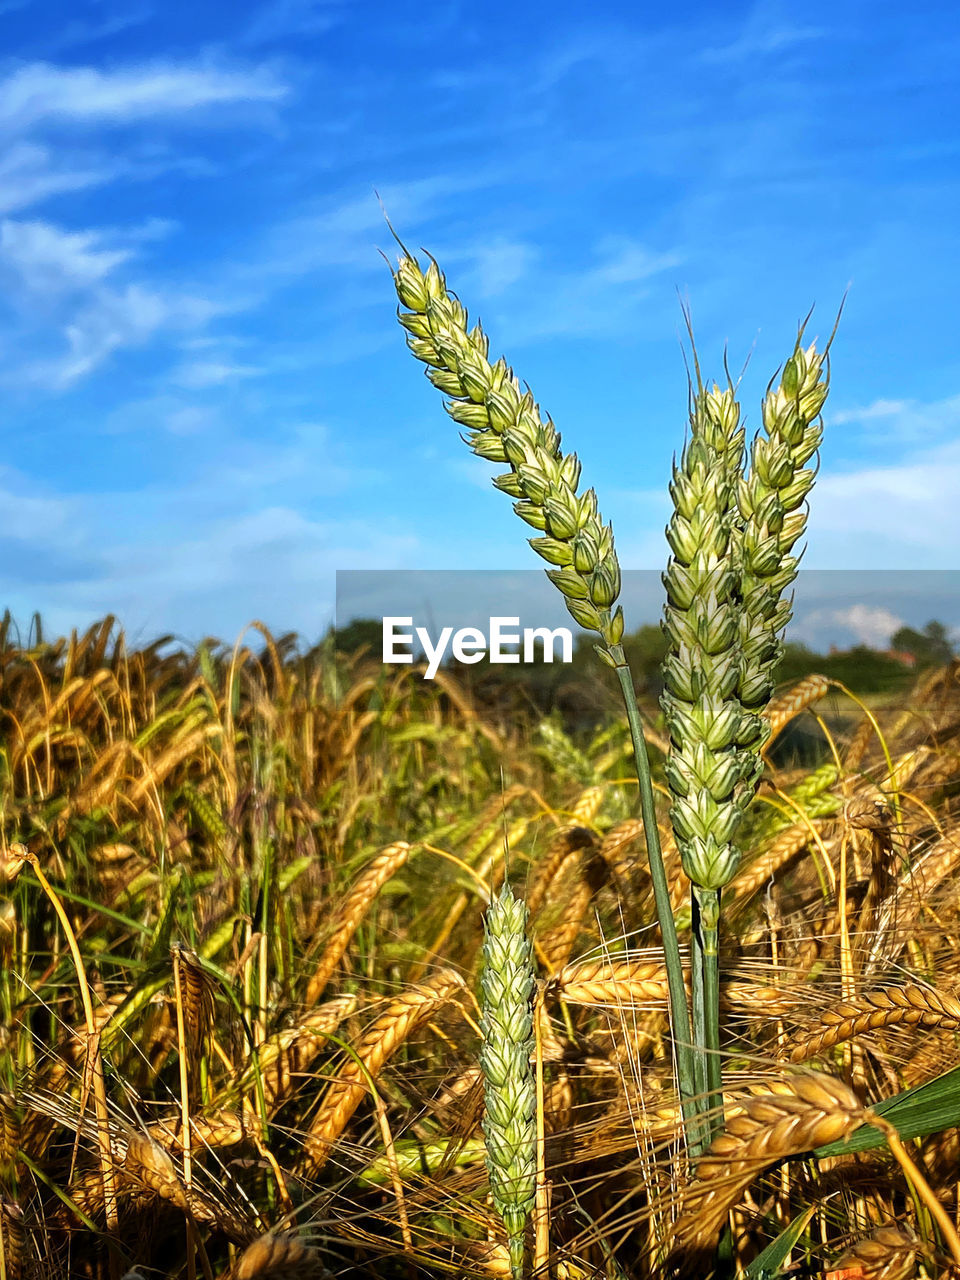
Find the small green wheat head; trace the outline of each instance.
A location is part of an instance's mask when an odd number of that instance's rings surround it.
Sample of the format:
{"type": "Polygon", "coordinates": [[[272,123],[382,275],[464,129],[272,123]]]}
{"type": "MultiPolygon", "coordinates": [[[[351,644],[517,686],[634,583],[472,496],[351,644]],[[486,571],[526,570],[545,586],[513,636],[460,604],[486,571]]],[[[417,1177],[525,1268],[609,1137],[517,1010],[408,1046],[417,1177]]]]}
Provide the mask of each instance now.
{"type": "Polygon", "coordinates": [[[485,1117],[483,1123],[487,1166],[494,1205],[507,1230],[513,1276],[522,1275],[525,1226],[534,1204],[536,1185],[536,1089],[531,1060],[534,1045],[532,1000],[535,974],[531,944],[526,934],[527,908],[505,884],[488,909],[485,921],[480,992],[482,1046],[479,1054],[485,1093],[485,1117]]]}
{"type": "Polygon", "coordinates": [[[761,711],[774,691],[773,674],[782,652],[782,634],[791,617],[791,601],[785,593],[796,577],[800,557],[792,553],[805,529],[807,518],[806,499],[815,481],[816,469],[806,465],[815,455],[822,441],[823,426],[820,414],[829,391],[829,372],[826,353],[817,353],[814,343],[805,349],[801,346],[802,330],[791,357],[786,363],[776,391],[769,387],[762,407],[764,432],[753,441],[750,472],[738,485],[738,501],[741,523],[738,554],[740,562],[742,610],[740,620],[741,675],[737,693],[746,708],[761,711]]]}
{"type": "Polygon", "coordinates": [[[675,460],[670,488],[674,509],[666,534],[672,553],[663,581],[668,595],[662,624],[671,649],[663,663],[664,691],[661,700],[673,746],[665,767],[673,799],[671,815],[684,870],[695,886],[714,889],[728,883],[735,873],[740,855],[732,840],[743,814],[745,761],[741,742],[758,731],[736,695],[741,668],[738,647],[739,582],[734,557],[737,534],[737,486],[742,466],[744,432],[740,424],[740,408],[730,387],[722,391],[715,383],[711,390],[699,385],[691,407],[689,436],[678,464],[675,460]]]}
{"type": "Polygon", "coordinates": [[[466,310],[446,286],[445,278],[432,258],[425,274],[405,249],[393,279],[403,309],[397,309],[411,352],[427,366],[426,373],[432,384],[451,398],[444,406],[452,418],[467,430],[464,438],[476,455],[511,468],[494,479],[495,486],[515,499],[514,509],[522,519],[544,535],[529,540],[535,551],[555,568],[546,572],[564,596],[568,610],[581,627],[598,632],[606,648],[598,650],[610,666],[617,663],[609,651],[619,645],[623,632],[623,610],[612,611],[620,592],[620,570],[611,527],[601,521],[594,489],[577,495],[581,467],[575,454],[562,454],[560,437],[549,417],[544,418],[529,389],[524,390],[502,357],[492,366],[488,360],[489,342],[479,323],[470,329],[466,310]]]}

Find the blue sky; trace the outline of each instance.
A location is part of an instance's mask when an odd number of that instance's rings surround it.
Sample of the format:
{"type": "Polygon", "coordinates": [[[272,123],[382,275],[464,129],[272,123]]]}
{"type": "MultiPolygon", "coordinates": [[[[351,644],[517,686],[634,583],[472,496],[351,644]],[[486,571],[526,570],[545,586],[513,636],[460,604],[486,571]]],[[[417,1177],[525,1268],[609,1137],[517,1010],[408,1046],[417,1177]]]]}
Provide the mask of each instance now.
{"type": "Polygon", "coordinates": [[[659,568],[665,559],[666,477],[686,425],[679,294],[689,299],[705,373],[748,363],[740,398],[754,428],[764,385],[790,349],[798,320],[816,303],[809,333],[826,337],[845,289],[850,290],[834,353],[822,470],[811,502],[810,567],[956,569],[960,536],[960,347],[957,341],[960,29],[954,4],[843,1],[821,9],[778,3],[601,4],[376,0],[194,0],[194,4],[76,0],[0,0],[0,599],[22,623],[37,609],[55,632],[116,612],[133,637],[234,635],[253,617],[313,639],[332,618],[335,569],[524,568],[535,562],[507,500],[489,487],[490,466],[469,454],[402,340],[390,277],[377,249],[392,250],[374,188],[406,242],[435,252],[461,298],[557,423],[614,526],[625,568],[659,568]]]}

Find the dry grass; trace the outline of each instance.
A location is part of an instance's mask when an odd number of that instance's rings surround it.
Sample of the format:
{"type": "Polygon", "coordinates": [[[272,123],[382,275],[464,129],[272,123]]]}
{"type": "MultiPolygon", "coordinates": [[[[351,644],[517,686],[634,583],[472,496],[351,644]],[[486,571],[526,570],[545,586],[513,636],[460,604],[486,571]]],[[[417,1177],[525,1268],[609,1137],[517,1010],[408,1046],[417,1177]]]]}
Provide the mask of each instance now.
{"type": "MultiPolygon", "coordinates": [[[[741,1267],[811,1202],[819,1206],[794,1255],[815,1272],[851,1248],[865,1275],[897,1276],[921,1254],[932,1276],[944,1266],[943,1239],[888,1153],[876,1149],[818,1161],[791,1157],[835,1127],[854,1126],[859,1108],[958,1066],[960,954],[960,696],[956,668],[923,680],[906,705],[875,708],[884,740],[857,714],[815,766],[769,767],[745,832],[745,856],[721,944],[729,1144],[689,1171],[680,1148],[663,971],[623,724],[573,742],[479,708],[449,675],[435,687],[321,651],[297,655],[289,637],[203,652],[128,651],[111,628],[27,649],[0,635],[0,1226],[6,1275],[48,1280],[109,1274],[102,1154],[109,1147],[115,1173],[117,1275],[135,1266],[145,1277],[187,1274],[185,1222],[193,1223],[197,1275],[381,1274],[502,1275],[508,1259],[496,1217],[486,1207],[476,1067],[478,1043],[472,1010],[486,892],[501,879],[506,830],[513,886],[526,886],[545,997],[543,1107],[550,1263],[570,1280],[619,1266],[627,1280],[665,1275],[673,1242],[694,1258],[732,1213],[735,1260],[741,1267]],[[62,923],[16,843],[21,842],[58,896],[76,940],[104,1068],[105,1114],[94,1097],[86,1016],[62,923]],[[188,1074],[190,1177],[186,1177],[173,957],[179,965],[188,1074]],[[817,1054],[833,1074],[815,1097],[783,1079],[783,1062],[817,1054]]],[[[922,1136],[910,1151],[942,1204],[955,1211],[958,1190],[955,1130],[922,1136]]],[[[677,909],[689,892],[662,812],[664,844],[677,909]]],[[[819,685],[785,693],[777,716],[808,713],[819,685]]]]}

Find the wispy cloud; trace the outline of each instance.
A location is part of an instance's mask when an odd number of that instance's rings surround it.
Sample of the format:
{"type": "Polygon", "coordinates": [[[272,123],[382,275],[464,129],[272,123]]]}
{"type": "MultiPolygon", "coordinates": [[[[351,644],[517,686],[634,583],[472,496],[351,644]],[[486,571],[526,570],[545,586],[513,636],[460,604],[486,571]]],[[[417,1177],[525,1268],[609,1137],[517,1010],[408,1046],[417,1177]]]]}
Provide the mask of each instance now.
{"type": "Polygon", "coordinates": [[[829,637],[829,642],[844,645],[858,644],[880,649],[888,647],[894,633],[905,624],[903,618],[888,608],[864,603],[836,608],[817,608],[805,613],[795,621],[790,630],[790,639],[818,647],[822,645],[824,636],[829,637]]]}
{"type": "Polygon", "coordinates": [[[877,444],[922,445],[960,436],[960,394],[926,402],[910,399],[878,399],[862,405],[829,413],[830,422],[837,425],[851,425],[860,427],[864,437],[877,444]]]}
{"type": "Polygon", "coordinates": [[[787,24],[781,25],[767,25],[751,22],[737,38],[726,44],[720,44],[699,50],[699,59],[705,63],[734,63],[779,53],[800,43],[821,39],[829,33],[822,27],[787,24]]]}
{"type": "Polygon", "coordinates": [[[76,156],[66,157],[54,154],[49,147],[32,142],[22,141],[11,144],[0,156],[0,213],[8,213],[24,209],[58,195],[75,192],[106,183],[116,175],[117,167],[114,161],[101,157],[85,160],[76,156]]]}
{"type": "Polygon", "coordinates": [[[240,34],[241,44],[257,45],[288,41],[295,38],[319,36],[341,23],[347,15],[348,0],[270,0],[257,7],[252,17],[240,34]]]}
{"type": "Polygon", "coordinates": [[[956,501],[960,486],[960,440],[953,440],[936,448],[923,450],[889,465],[876,464],[822,472],[811,500],[810,543],[807,567],[943,568],[960,568],[960,504],[956,501]]]}
{"type": "Polygon", "coordinates": [[[162,116],[183,116],[201,109],[244,102],[277,102],[287,95],[288,87],[266,68],[256,67],[245,69],[160,62],[108,71],[93,67],[64,67],[38,61],[20,67],[0,80],[0,128],[22,131],[44,122],[54,121],[72,126],[121,124],[162,116]]]}
{"type": "Polygon", "coordinates": [[[133,255],[132,248],[111,246],[107,235],[101,231],[68,232],[48,222],[5,219],[0,224],[0,263],[16,274],[30,293],[48,295],[88,286],[104,278],[133,255]]]}
{"type": "Polygon", "coordinates": [[[170,379],[173,384],[189,389],[207,389],[258,376],[262,371],[254,366],[215,360],[205,360],[186,363],[171,371],[170,379]]]}

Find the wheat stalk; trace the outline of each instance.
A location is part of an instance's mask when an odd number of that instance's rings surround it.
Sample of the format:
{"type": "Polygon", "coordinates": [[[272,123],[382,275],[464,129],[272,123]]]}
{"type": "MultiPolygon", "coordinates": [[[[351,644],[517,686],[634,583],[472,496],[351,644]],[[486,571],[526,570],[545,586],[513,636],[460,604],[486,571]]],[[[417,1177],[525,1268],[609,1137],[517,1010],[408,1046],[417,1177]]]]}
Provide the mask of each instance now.
{"type": "Polygon", "coordinates": [[[675,1228],[676,1246],[684,1253],[705,1253],[715,1242],[731,1208],[762,1170],[782,1159],[846,1137],[864,1121],[864,1111],[850,1087],[831,1077],[813,1073],[786,1078],[775,1085],[775,1092],[743,1100],[741,1112],[729,1118],[724,1132],[717,1136],[696,1169],[695,1179],[684,1192],[682,1209],[675,1228]]]}
{"type": "Polygon", "coordinates": [[[498,896],[490,904],[484,922],[483,962],[480,981],[481,1037],[480,1064],[484,1080],[485,1115],[483,1125],[488,1170],[493,1203],[507,1230],[513,1280],[523,1278],[524,1232],[535,1201],[537,1141],[535,1079],[530,1060],[534,1045],[532,1000],[535,978],[531,943],[526,934],[527,911],[523,902],[515,897],[505,881],[498,896]]]}
{"type": "Polygon", "coordinates": [[[307,1005],[315,1004],[323,993],[332,974],[342,957],[374,898],[406,861],[413,846],[405,842],[397,842],[388,846],[375,857],[355,882],[339,913],[339,921],[314,972],[308,981],[305,998],[307,1005]]]}
{"type": "Polygon", "coordinates": [[[695,1094],[689,1023],[676,931],[660,849],[649,761],[633,681],[621,643],[624,631],[623,611],[616,606],[622,580],[611,527],[602,523],[593,489],[579,495],[580,465],[575,454],[562,454],[559,435],[549,417],[543,417],[530,391],[522,393],[519,382],[502,357],[494,366],[488,362],[489,342],[480,325],[468,330],[467,312],[448,288],[434,259],[425,274],[401,243],[403,255],[392,277],[403,309],[397,312],[412,354],[426,364],[429,380],[452,399],[444,405],[452,418],[466,429],[466,442],[479,457],[509,465],[510,471],[495,478],[495,486],[515,499],[514,510],[523,520],[545,536],[529,540],[535,551],[554,567],[546,572],[564,597],[567,609],[582,627],[598,633],[603,644],[595,646],[599,657],[616,671],[624,699],[638,773],[641,806],[658,915],[670,981],[670,1001],[681,1089],[688,1102],[695,1094]]]}
{"type": "Polygon", "coordinates": [[[864,994],[821,1013],[820,1019],[823,1026],[794,1045],[790,1055],[793,1062],[801,1062],[847,1040],[873,1030],[894,1025],[920,1026],[928,1028],[957,1029],[960,1025],[960,1000],[951,994],[915,984],[907,984],[864,994]]]}
{"type": "Polygon", "coordinates": [[[352,1047],[352,1054],[328,1088],[304,1142],[304,1148],[298,1171],[303,1176],[314,1176],[325,1164],[336,1141],[368,1091],[368,1080],[375,1080],[388,1060],[414,1031],[464,988],[463,978],[456,971],[444,968],[422,984],[408,988],[395,998],[352,1047]]]}

